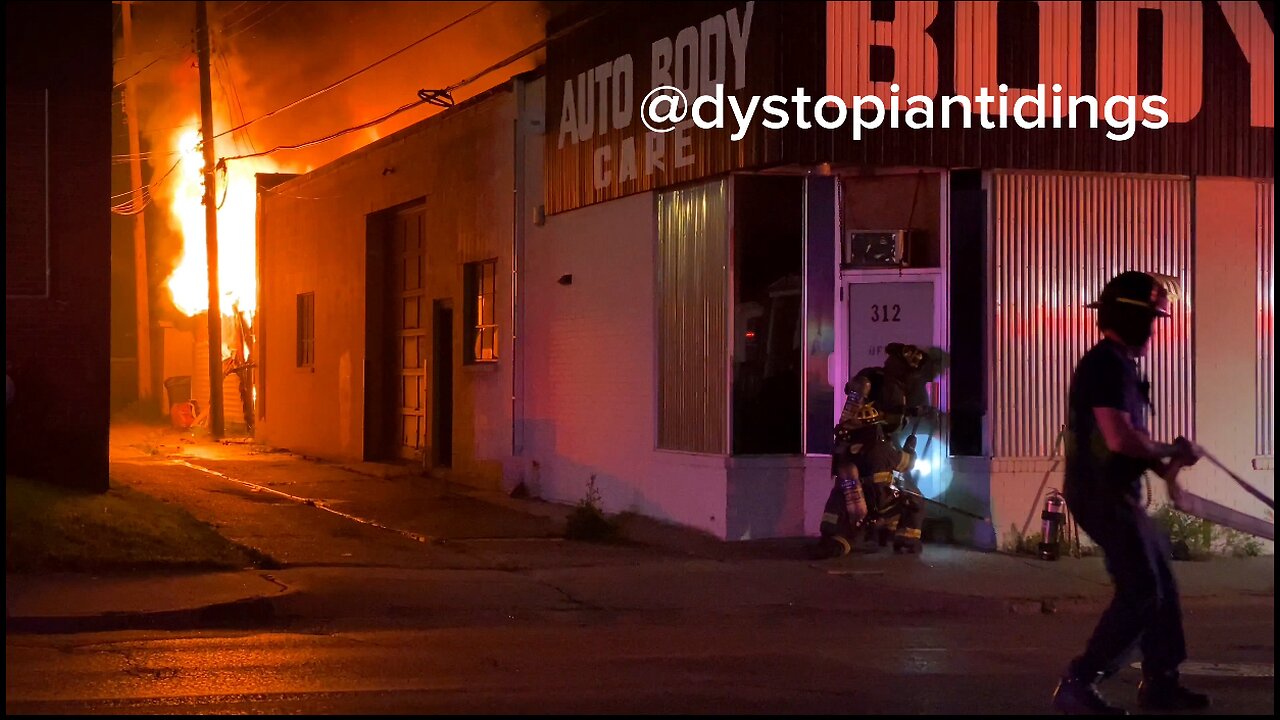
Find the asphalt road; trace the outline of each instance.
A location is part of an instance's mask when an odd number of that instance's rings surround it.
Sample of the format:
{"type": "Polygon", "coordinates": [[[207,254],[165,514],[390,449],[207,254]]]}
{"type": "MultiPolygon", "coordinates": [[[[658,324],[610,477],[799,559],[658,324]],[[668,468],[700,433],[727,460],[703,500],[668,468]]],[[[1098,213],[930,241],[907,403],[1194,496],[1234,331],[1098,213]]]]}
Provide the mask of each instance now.
{"type": "MultiPolygon", "coordinates": [[[[826,614],[800,608],[776,607],[705,611],[601,613],[586,609],[521,616],[444,628],[338,632],[307,630],[255,633],[135,633],[9,637],[6,645],[7,713],[842,713],[875,714],[1043,714],[1058,670],[1083,641],[1096,616],[1086,611],[1043,615],[897,617],[893,611],[826,614]]],[[[1249,664],[1269,670],[1274,662],[1273,607],[1257,603],[1245,607],[1190,608],[1187,619],[1193,662],[1249,664]]],[[[1198,676],[1186,682],[1213,694],[1216,713],[1272,715],[1273,677],[1198,676]]],[[[1103,686],[1109,698],[1132,709],[1138,674],[1130,668],[1103,686]]]]}
{"type": "MultiPolygon", "coordinates": [[[[1039,714],[1049,711],[1049,696],[1061,668],[1083,645],[1099,611],[1075,606],[1051,615],[1009,613],[1004,603],[978,597],[991,592],[1063,595],[1063,588],[1090,589],[1092,580],[1045,586],[1046,578],[1062,580],[1081,568],[1023,568],[1010,558],[960,555],[936,547],[908,577],[920,558],[873,556],[827,567],[795,557],[724,557],[546,540],[544,522],[441,496],[422,503],[415,485],[355,477],[367,499],[351,493],[352,477],[344,470],[265,456],[204,463],[219,471],[298,496],[321,499],[347,512],[451,541],[427,544],[156,457],[138,454],[113,462],[113,479],[184,507],[233,538],[287,563],[273,575],[298,592],[279,603],[277,623],[259,632],[198,631],[7,636],[6,648],[7,713],[700,713],[1039,714]],[[1037,588],[1017,586],[1034,576],[1037,588]]],[[[1231,594],[1187,605],[1186,622],[1193,662],[1247,663],[1264,676],[1190,676],[1187,683],[1211,693],[1218,713],[1273,715],[1274,609],[1270,593],[1231,594]]],[[[1110,698],[1133,709],[1138,673],[1128,668],[1103,688],[1110,698]]]]}

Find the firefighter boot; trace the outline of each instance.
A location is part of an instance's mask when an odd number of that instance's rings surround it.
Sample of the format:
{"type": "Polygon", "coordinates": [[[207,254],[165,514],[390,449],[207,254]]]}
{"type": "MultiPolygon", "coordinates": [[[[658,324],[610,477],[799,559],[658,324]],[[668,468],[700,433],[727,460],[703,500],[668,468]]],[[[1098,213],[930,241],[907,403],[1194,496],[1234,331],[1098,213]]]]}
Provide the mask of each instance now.
{"type": "Polygon", "coordinates": [[[903,511],[894,539],[893,546],[895,553],[919,554],[922,549],[922,528],[924,517],[923,509],[913,500],[908,499],[903,511]]]}
{"type": "Polygon", "coordinates": [[[889,545],[899,527],[900,521],[900,516],[896,514],[884,519],[877,529],[877,542],[880,547],[885,547],[889,545]]]}
{"type": "Polygon", "coordinates": [[[1210,706],[1210,700],[1207,695],[1189,690],[1180,684],[1177,672],[1144,675],[1139,685],[1138,694],[1139,706],[1145,710],[1168,712],[1168,711],[1202,710],[1210,706]]]}
{"type": "Polygon", "coordinates": [[[840,535],[831,535],[822,537],[818,544],[812,548],[812,555],[814,559],[828,559],[842,557],[851,553],[852,548],[847,539],[840,535]]]}
{"type": "Polygon", "coordinates": [[[1099,673],[1091,677],[1073,677],[1069,675],[1061,679],[1053,694],[1053,708],[1063,714],[1088,715],[1127,715],[1124,709],[1110,705],[1099,692],[1096,686],[1098,681],[1102,679],[1103,674],[1099,673]]]}
{"type": "Polygon", "coordinates": [[[900,528],[894,538],[893,547],[895,553],[918,554],[922,553],[921,531],[918,529],[904,528],[900,528]]]}

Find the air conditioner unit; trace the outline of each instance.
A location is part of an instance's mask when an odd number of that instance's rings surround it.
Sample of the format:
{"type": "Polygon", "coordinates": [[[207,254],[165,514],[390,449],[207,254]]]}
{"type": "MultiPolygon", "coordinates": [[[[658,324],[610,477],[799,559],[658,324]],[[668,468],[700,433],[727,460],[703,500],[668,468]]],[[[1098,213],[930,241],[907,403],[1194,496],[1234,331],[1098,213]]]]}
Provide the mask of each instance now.
{"type": "Polygon", "coordinates": [[[908,252],[912,231],[903,229],[897,230],[852,230],[845,233],[841,256],[842,267],[853,268],[900,267],[908,265],[908,252]]]}

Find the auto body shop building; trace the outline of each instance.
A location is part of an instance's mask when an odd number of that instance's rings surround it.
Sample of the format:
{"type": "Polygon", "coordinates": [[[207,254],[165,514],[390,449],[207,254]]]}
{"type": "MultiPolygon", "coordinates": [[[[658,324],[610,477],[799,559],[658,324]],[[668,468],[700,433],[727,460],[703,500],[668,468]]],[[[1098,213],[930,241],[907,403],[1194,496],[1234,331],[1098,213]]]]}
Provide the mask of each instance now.
{"type": "MultiPolygon", "coordinates": [[[[738,539],[815,533],[829,485],[831,434],[848,376],[884,360],[884,345],[899,341],[932,348],[947,361],[929,391],[941,419],[918,426],[930,473],[918,479],[926,495],[991,518],[1002,535],[1038,508],[1041,479],[1054,468],[1070,370],[1098,334],[1085,304],[1121,269],[1141,269],[1179,277],[1184,297],[1143,364],[1153,380],[1156,435],[1188,433],[1269,493],[1273,485],[1273,11],[1255,2],[1144,2],[737,3],[617,4],[570,32],[572,17],[551,28],[545,68],[262,194],[262,438],[273,444],[340,460],[411,458],[483,488],[508,489],[521,482],[543,498],[573,503],[593,480],[608,511],[630,510],[738,539]],[[809,94],[810,122],[774,129],[757,120],[735,140],[732,118],[723,129],[646,127],[641,101],[662,84],[682,89],[688,99],[722,90],[746,107],[752,96],[809,94]],[[829,130],[811,121],[814,97],[902,97],[902,108],[856,140],[848,125],[829,130]],[[1010,117],[1041,83],[1103,100],[1080,110],[1079,123],[1025,129],[1010,117]],[[938,107],[931,130],[907,127],[908,97],[979,96],[983,87],[1010,99],[989,130],[961,106],[938,107]],[[1136,122],[1156,94],[1166,98],[1167,126],[1151,130],[1136,122]],[[1103,108],[1110,96],[1129,96],[1130,108],[1103,108]]],[[[1229,481],[1198,465],[1186,480],[1198,493],[1255,515],[1259,509],[1229,481]]]]}

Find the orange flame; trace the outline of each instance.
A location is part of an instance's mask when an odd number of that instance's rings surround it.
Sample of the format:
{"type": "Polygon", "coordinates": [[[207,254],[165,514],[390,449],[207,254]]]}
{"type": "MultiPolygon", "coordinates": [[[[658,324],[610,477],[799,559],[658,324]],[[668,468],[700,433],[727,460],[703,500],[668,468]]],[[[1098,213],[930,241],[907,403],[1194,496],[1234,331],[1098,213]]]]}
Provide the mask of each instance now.
{"type": "MultiPolygon", "coordinates": [[[[221,315],[233,316],[237,307],[253,324],[257,307],[256,230],[256,173],[277,171],[276,163],[266,158],[253,158],[228,162],[225,173],[218,172],[215,199],[218,204],[218,275],[221,315]]],[[[181,158],[169,207],[171,220],[183,237],[183,249],[179,262],[165,282],[175,306],[189,317],[205,312],[209,303],[208,290],[205,215],[203,203],[203,161],[198,130],[188,130],[174,137],[174,145],[181,158]]]]}

